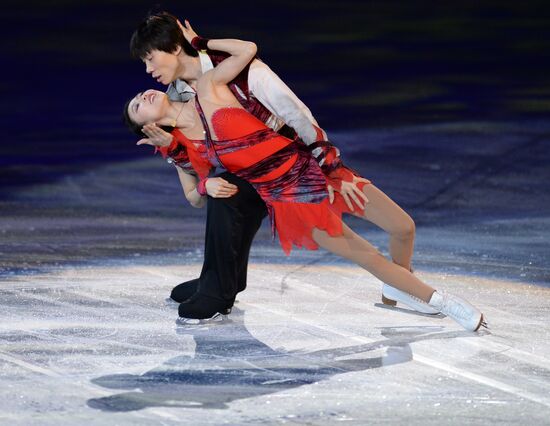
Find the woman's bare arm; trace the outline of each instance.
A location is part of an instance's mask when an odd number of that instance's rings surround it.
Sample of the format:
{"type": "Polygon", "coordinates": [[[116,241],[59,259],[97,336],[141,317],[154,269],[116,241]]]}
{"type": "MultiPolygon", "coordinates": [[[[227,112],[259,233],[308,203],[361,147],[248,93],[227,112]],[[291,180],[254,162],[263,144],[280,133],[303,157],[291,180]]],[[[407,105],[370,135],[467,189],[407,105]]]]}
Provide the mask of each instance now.
{"type": "Polygon", "coordinates": [[[233,39],[221,39],[217,40],[209,40],[208,47],[215,50],[225,51],[231,55],[216,66],[213,70],[211,80],[214,85],[225,85],[233,80],[251,61],[255,57],[257,50],[256,44],[252,42],[233,39]]]}
{"type": "MultiPolygon", "coordinates": [[[[214,40],[208,40],[207,45],[208,49],[221,51],[229,53],[231,56],[227,58],[215,67],[211,74],[211,82],[215,85],[225,85],[231,81],[250,63],[257,53],[257,48],[256,43],[234,39],[216,39],[214,40]]],[[[190,44],[197,35],[186,19],[185,26],[178,22],[184,36],[190,44]]]]}
{"type": "Polygon", "coordinates": [[[177,169],[179,179],[183,189],[184,194],[186,198],[193,207],[198,208],[202,208],[206,203],[206,196],[202,196],[198,193],[196,189],[198,181],[198,178],[188,173],[184,172],[181,168],[176,166],[176,171],[177,169]]]}
{"type": "MultiPolygon", "coordinates": [[[[207,197],[199,194],[197,190],[198,178],[195,176],[185,172],[181,168],[176,166],[181,184],[186,198],[194,208],[202,208],[206,203],[207,197]]],[[[228,198],[234,196],[238,191],[238,187],[222,178],[218,177],[214,177],[206,179],[205,188],[208,195],[214,198],[228,198]]]]}

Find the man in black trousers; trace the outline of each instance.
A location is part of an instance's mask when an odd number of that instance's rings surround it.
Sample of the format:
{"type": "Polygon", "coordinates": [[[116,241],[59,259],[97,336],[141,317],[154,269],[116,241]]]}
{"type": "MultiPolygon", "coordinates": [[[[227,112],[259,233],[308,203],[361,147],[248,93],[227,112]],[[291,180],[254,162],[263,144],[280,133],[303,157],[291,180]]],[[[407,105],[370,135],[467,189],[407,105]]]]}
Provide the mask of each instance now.
{"type": "MultiPolygon", "coordinates": [[[[238,190],[236,194],[227,198],[217,198],[208,193],[204,264],[199,278],[181,284],[172,289],[171,298],[180,303],[179,316],[186,318],[210,318],[218,313],[229,314],[237,293],[246,288],[248,258],[253,239],[267,213],[265,204],[250,184],[225,170],[218,169],[211,173],[212,177],[236,186],[238,190]]],[[[170,13],[162,12],[147,17],[138,27],[131,38],[130,46],[132,55],[145,63],[147,72],[158,81],[168,85],[167,94],[173,100],[185,101],[195,96],[194,86],[201,75],[225,59],[228,55],[222,52],[206,50],[196,51],[184,38],[178,20],[170,13]]],[[[229,86],[243,107],[276,131],[290,138],[298,136],[307,146],[316,142],[318,124],[309,110],[274,72],[264,63],[256,58],[229,86]]],[[[178,172],[192,173],[188,160],[174,142],[172,135],[153,125],[148,125],[142,129],[147,138],[138,142],[162,147],[163,154],[179,168],[178,172]]],[[[320,147],[311,152],[321,160],[331,149],[333,155],[339,155],[335,147],[320,147]]]]}

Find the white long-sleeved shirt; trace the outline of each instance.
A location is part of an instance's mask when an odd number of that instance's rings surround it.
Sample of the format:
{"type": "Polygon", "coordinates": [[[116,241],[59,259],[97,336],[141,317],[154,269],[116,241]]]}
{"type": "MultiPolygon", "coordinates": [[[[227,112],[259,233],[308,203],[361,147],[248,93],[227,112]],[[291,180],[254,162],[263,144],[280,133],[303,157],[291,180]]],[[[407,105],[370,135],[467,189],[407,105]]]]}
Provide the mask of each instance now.
{"type": "MultiPolygon", "coordinates": [[[[272,114],[266,121],[266,125],[275,130],[279,129],[285,124],[293,128],[301,139],[307,144],[315,143],[316,132],[312,124],[319,126],[307,107],[277,75],[263,62],[258,59],[253,59],[248,75],[248,85],[250,94],[262,103],[272,114]]],[[[182,80],[177,80],[169,85],[167,93],[171,100],[188,100],[196,94],[193,88],[182,80]]],[[[207,53],[199,52],[199,57],[203,73],[215,67],[207,53]]]]}

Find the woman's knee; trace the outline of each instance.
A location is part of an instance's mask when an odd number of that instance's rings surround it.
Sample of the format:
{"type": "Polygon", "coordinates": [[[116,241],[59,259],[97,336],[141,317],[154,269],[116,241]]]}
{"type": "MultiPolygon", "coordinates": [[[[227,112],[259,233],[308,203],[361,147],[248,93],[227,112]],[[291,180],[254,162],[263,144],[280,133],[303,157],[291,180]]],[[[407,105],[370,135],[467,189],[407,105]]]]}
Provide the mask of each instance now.
{"type": "Polygon", "coordinates": [[[416,229],[414,220],[408,215],[406,214],[392,230],[391,235],[401,239],[407,239],[414,238],[416,229]]]}

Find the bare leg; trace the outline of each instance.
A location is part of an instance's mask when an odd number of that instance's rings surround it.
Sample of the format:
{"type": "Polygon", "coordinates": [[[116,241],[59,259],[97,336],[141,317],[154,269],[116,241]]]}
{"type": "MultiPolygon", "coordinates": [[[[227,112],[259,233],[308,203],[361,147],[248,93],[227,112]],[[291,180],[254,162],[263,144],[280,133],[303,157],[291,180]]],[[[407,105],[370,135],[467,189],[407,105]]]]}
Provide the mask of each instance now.
{"type": "Polygon", "coordinates": [[[347,225],[343,224],[343,235],[338,237],[331,237],[325,231],[314,229],[313,233],[313,237],[316,243],[320,246],[333,253],[352,261],[365,269],[384,282],[403,291],[428,302],[435,289],[422,282],[407,269],[388,260],[381,254],[367,241],[352,231],[347,225]]]}
{"type": "Polygon", "coordinates": [[[411,217],[400,207],[378,188],[371,184],[364,186],[363,191],[369,200],[363,218],[373,223],[387,232],[390,236],[389,249],[392,260],[408,270],[411,270],[411,263],[414,249],[415,225],[411,217]]]}

